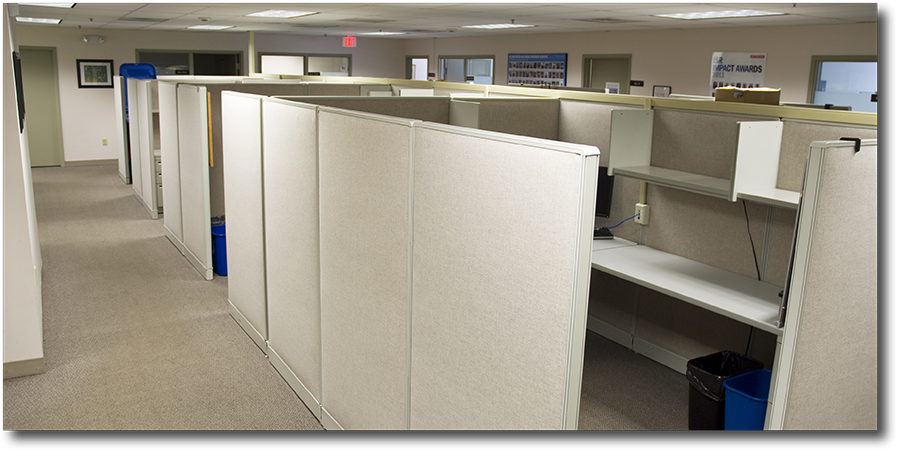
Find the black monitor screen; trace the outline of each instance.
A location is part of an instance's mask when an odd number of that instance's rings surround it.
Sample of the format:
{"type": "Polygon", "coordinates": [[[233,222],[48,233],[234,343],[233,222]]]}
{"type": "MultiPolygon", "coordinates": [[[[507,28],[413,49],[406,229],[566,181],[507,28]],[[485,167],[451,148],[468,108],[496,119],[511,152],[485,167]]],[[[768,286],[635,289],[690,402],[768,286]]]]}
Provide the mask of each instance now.
{"type": "Polygon", "coordinates": [[[607,167],[599,166],[596,206],[595,213],[596,217],[608,218],[610,216],[614,177],[607,174],[607,167]]]}

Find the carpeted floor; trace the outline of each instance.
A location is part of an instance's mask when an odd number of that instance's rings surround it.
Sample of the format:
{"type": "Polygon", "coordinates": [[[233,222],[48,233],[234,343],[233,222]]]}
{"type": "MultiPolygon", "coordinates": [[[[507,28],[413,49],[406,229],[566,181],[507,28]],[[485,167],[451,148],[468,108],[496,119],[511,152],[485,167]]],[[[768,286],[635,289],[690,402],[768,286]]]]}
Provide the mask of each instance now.
{"type": "MultiPolygon", "coordinates": [[[[3,380],[3,429],[8,430],[322,430],[316,419],[226,311],[227,277],[205,281],[165,237],[162,219],[153,221],[118,175],[116,165],[32,169],[43,267],[44,346],[46,374],[3,380]]],[[[687,430],[687,383],[684,376],[590,332],[587,336],[579,430],[687,430]]]]}

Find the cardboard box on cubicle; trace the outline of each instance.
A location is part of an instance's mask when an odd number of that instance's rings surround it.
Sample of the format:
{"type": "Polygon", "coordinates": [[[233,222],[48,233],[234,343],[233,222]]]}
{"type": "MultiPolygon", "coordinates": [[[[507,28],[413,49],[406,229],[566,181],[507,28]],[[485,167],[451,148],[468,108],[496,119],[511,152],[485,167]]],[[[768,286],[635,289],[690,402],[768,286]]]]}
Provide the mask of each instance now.
{"type": "Polygon", "coordinates": [[[779,105],[780,101],[780,89],[774,88],[739,88],[731,86],[721,87],[716,89],[715,101],[723,101],[745,103],[753,103],[762,104],[779,105]]]}

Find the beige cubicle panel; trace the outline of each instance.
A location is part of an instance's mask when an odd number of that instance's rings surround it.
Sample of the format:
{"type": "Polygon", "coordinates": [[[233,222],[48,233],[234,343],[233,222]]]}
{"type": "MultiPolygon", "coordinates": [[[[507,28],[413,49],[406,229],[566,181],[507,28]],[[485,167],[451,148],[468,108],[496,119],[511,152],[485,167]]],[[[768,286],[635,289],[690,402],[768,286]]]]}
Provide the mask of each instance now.
{"type": "Polygon", "coordinates": [[[206,280],[211,280],[213,275],[209,189],[209,138],[208,119],[205,113],[207,105],[206,87],[182,84],[177,86],[178,138],[180,180],[181,208],[184,255],[206,280]]]}
{"type": "Polygon", "coordinates": [[[598,154],[595,148],[436,124],[415,125],[413,175],[413,275],[411,321],[411,430],[496,430],[576,429],[577,423],[587,293],[598,154]]]}
{"type": "Polygon", "coordinates": [[[771,429],[804,430],[879,430],[878,313],[878,202],[877,139],[868,139],[857,152],[853,142],[837,141],[818,141],[811,143],[795,240],[793,269],[785,316],[785,330],[780,339],[781,347],[774,372],[767,427],[771,429]],[[849,238],[843,234],[845,217],[852,218],[849,238]]]}
{"type": "Polygon", "coordinates": [[[409,119],[413,119],[439,123],[449,123],[449,98],[431,97],[347,97],[325,96],[293,97],[280,96],[284,98],[322,106],[326,106],[349,110],[409,119]]]}
{"type": "Polygon", "coordinates": [[[319,156],[322,377],[323,423],[325,427],[362,430],[405,429],[407,421],[408,329],[410,251],[409,194],[412,121],[321,107],[319,111],[319,156]]]}
{"type": "Polygon", "coordinates": [[[135,79],[132,86],[136,89],[136,103],[129,104],[129,120],[134,121],[138,124],[138,148],[137,154],[139,161],[137,168],[140,174],[134,178],[141,184],[139,191],[135,189],[142,204],[152,219],[158,219],[160,210],[158,196],[155,156],[155,151],[157,147],[158,106],[157,81],[146,79],[135,79]]]}
{"type": "Polygon", "coordinates": [[[231,205],[225,231],[227,258],[231,263],[228,272],[228,291],[229,311],[246,332],[263,351],[267,350],[267,337],[268,333],[266,299],[264,210],[262,158],[262,120],[261,99],[257,96],[224,91],[221,95],[222,162],[224,178],[230,181],[223,188],[226,205],[231,205]]]}
{"type": "Polygon", "coordinates": [[[128,126],[126,115],[125,92],[125,78],[119,75],[113,76],[113,111],[115,119],[116,134],[116,138],[114,142],[118,155],[118,168],[119,176],[125,184],[131,184],[129,142],[126,131],[128,126]]]}
{"type": "MultiPolygon", "coordinates": [[[[140,147],[140,128],[141,124],[137,117],[137,113],[132,115],[129,111],[128,127],[129,133],[128,159],[131,166],[131,183],[134,194],[138,199],[142,199],[143,193],[142,172],[141,168],[140,147]]],[[[138,109],[139,102],[138,98],[139,94],[138,79],[126,78],[125,81],[127,85],[127,100],[128,108],[138,109]]]]}
{"type": "Polygon", "coordinates": [[[159,95],[159,126],[161,159],[168,162],[162,164],[162,178],[165,182],[165,188],[162,193],[165,210],[163,224],[167,236],[180,252],[184,254],[181,196],[180,156],[179,145],[177,83],[161,81],[158,83],[159,95]]]}
{"type": "Polygon", "coordinates": [[[317,121],[316,106],[267,98],[262,103],[264,122],[263,131],[264,153],[264,225],[267,290],[268,354],[270,361],[317,418],[321,420],[322,379],[321,348],[321,280],[320,262],[317,121]]]}

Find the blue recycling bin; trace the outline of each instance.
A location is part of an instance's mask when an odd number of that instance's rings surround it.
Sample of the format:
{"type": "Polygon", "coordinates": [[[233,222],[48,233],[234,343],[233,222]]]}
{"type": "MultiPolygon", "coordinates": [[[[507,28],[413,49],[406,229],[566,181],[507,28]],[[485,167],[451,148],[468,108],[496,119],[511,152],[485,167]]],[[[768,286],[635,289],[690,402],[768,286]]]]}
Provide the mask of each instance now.
{"type": "Polygon", "coordinates": [[[212,240],[212,248],[213,270],[215,273],[221,276],[227,276],[226,234],[225,225],[211,226],[212,240]]]}
{"type": "Polygon", "coordinates": [[[763,430],[765,422],[771,379],[771,370],[757,369],[725,380],[723,384],[725,389],[725,430],[763,430]]]}

